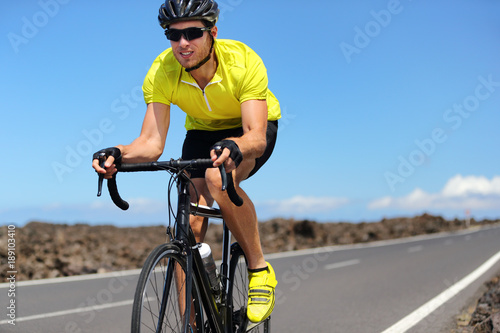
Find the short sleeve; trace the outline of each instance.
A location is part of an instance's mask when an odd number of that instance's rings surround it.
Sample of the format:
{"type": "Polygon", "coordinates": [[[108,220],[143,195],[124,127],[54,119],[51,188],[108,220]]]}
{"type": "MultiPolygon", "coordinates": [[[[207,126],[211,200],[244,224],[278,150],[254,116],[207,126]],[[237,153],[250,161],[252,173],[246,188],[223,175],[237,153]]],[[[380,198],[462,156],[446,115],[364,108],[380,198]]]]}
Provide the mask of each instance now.
{"type": "Polygon", "coordinates": [[[240,103],[250,100],[266,100],[268,91],[268,82],[267,71],[260,57],[252,50],[247,50],[246,69],[246,73],[242,81],[240,89],[240,103]]]}
{"type": "Polygon", "coordinates": [[[161,54],[159,57],[155,59],[144,80],[142,88],[144,96],[145,104],[156,102],[162,103],[170,106],[171,102],[169,95],[166,91],[169,85],[165,72],[161,66],[162,62],[161,54]]]}

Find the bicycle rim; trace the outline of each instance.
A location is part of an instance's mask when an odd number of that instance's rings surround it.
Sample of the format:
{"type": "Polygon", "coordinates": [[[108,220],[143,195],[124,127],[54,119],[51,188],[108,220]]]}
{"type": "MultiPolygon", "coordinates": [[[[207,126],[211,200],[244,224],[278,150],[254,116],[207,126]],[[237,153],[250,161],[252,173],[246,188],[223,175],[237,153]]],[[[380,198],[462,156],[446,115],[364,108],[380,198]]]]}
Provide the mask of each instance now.
{"type": "Polygon", "coordinates": [[[169,244],[164,244],[157,247],[146,260],[140,275],[134,299],[132,318],[132,333],[160,332],[177,333],[191,333],[191,328],[186,326],[186,304],[190,304],[190,311],[189,326],[193,326],[193,332],[204,332],[203,326],[204,316],[200,300],[200,293],[194,277],[192,284],[192,296],[187,297],[185,280],[186,272],[186,259],[175,245],[169,244]],[[197,331],[194,326],[198,327],[197,331]]]}
{"type": "Polygon", "coordinates": [[[250,323],[245,330],[242,326],[247,324],[248,320],[246,318],[246,310],[248,299],[248,285],[249,285],[246,259],[242,250],[238,244],[233,244],[230,265],[229,283],[230,285],[228,299],[232,302],[233,310],[232,320],[233,324],[233,332],[240,332],[265,333],[270,332],[270,317],[260,323],[256,324],[250,323]]]}

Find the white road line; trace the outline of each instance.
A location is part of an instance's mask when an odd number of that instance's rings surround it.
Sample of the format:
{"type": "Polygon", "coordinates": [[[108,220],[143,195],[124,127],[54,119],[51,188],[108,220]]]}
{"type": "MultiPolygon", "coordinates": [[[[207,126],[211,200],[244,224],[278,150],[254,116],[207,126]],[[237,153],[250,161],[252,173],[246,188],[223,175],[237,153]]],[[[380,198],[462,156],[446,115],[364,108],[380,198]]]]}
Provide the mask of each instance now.
{"type": "Polygon", "coordinates": [[[423,250],[423,246],[421,245],[417,245],[419,246],[416,246],[408,248],[408,253],[413,253],[418,252],[423,250]]]}
{"type": "MultiPolygon", "coordinates": [[[[94,274],[73,276],[69,277],[64,277],[52,278],[36,280],[24,281],[16,282],[16,286],[20,287],[25,286],[35,286],[49,284],[57,284],[67,282],[74,282],[100,279],[117,277],[133,275],[139,275],[141,270],[139,268],[134,270],[119,271],[104,273],[94,274]]],[[[9,283],[1,283],[0,288],[9,288],[9,283]]]]}
{"type": "Polygon", "coordinates": [[[355,265],[360,263],[360,260],[357,259],[346,261],[330,264],[324,266],[324,269],[328,270],[345,267],[355,265]]]}
{"type": "MultiPolygon", "coordinates": [[[[16,322],[20,322],[40,319],[44,319],[54,317],[67,315],[86,312],[93,311],[98,311],[104,309],[122,306],[127,306],[132,304],[134,300],[129,300],[120,302],[101,304],[103,305],[98,305],[86,307],[79,307],[79,308],[49,313],[29,316],[23,317],[19,317],[15,319],[16,322]]],[[[0,320],[0,325],[7,324],[10,320],[0,320]]]]}
{"type": "Polygon", "coordinates": [[[443,292],[408,315],[395,324],[381,333],[404,333],[418,323],[423,319],[460,292],[476,280],[500,260],[500,252],[498,252],[479,267],[468,275],[443,292]]]}

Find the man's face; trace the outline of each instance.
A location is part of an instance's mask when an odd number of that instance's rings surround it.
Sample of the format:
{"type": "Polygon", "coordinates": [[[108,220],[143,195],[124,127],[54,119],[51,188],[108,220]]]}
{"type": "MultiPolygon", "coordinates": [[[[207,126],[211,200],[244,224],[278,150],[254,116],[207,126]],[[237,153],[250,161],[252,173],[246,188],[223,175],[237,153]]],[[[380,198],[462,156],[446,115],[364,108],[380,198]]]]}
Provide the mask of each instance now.
{"type": "MultiPolygon", "coordinates": [[[[202,37],[188,41],[183,35],[179,41],[170,41],[174,55],[180,64],[185,68],[189,68],[195,66],[207,56],[210,50],[212,41],[209,35],[211,31],[204,32],[202,37]]],[[[178,22],[170,25],[169,29],[176,29],[180,30],[192,27],[198,27],[203,28],[205,27],[201,21],[185,21],[183,22],[178,22]]],[[[214,38],[216,35],[216,26],[211,30],[214,31],[214,38]]]]}

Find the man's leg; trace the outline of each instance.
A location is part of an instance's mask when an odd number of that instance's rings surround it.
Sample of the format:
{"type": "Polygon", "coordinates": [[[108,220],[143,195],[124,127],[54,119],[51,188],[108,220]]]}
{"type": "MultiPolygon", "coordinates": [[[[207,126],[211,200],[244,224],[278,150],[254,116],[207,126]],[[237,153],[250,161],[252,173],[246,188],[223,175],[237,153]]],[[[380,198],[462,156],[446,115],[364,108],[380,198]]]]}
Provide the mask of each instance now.
{"type": "Polygon", "coordinates": [[[208,168],[206,174],[206,183],[211,195],[219,205],[225,222],[242,248],[248,260],[248,268],[255,269],[266,267],[267,263],[265,262],[260,240],[258,229],[258,221],[253,203],[243,190],[238,186],[242,179],[246,178],[255,165],[255,161],[243,161],[238,168],[233,174],[235,188],[237,192],[243,199],[243,205],[239,207],[235,206],[230,200],[226,192],[221,191],[221,182],[219,169],[215,168],[208,168]]]}
{"type": "MultiPolygon", "coordinates": [[[[196,190],[191,185],[190,190],[191,202],[210,207],[212,207],[214,200],[211,196],[204,178],[195,178],[191,180],[196,190]]],[[[190,215],[190,224],[194,235],[197,242],[203,242],[207,231],[208,225],[208,218],[206,218],[199,216],[190,215]]]]}
{"type": "Polygon", "coordinates": [[[217,202],[221,210],[224,220],[242,248],[247,258],[249,271],[249,286],[247,314],[248,319],[253,322],[260,322],[269,316],[273,310],[275,301],[275,288],[277,283],[274,271],[270,264],[265,261],[261,246],[258,228],[258,222],[254,205],[246,194],[239,186],[240,181],[246,178],[255,165],[255,161],[243,161],[233,173],[233,177],[236,191],[242,197],[244,204],[240,207],[235,206],[230,200],[226,192],[221,192],[221,183],[219,169],[207,169],[206,176],[207,186],[212,196],[217,202]]]}

